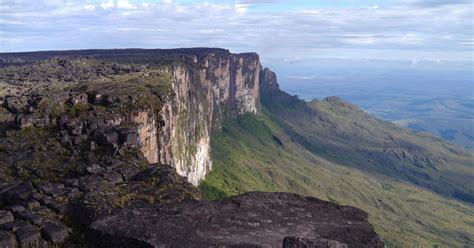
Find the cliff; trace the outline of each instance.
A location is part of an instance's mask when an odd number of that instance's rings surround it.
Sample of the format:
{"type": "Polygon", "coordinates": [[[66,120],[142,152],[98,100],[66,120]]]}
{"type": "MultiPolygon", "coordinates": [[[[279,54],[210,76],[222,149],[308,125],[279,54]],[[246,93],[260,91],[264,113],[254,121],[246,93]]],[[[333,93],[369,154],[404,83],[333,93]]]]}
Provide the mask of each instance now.
{"type": "Polygon", "coordinates": [[[180,175],[186,176],[191,183],[197,185],[212,168],[210,141],[210,134],[212,130],[219,127],[225,118],[232,118],[247,112],[257,113],[259,109],[259,78],[260,64],[257,54],[241,54],[235,55],[226,53],[222,54],[211,53],[194,58],[192,66],[177,66],[165,70],[173,77],[172,84],[173,94],[161,109],[160,113],[165,124],[159,129],[158,160],[153,157],[148,157],[151,163],[159,162],[172,165],[180,175]]]}
{"type": "MultiPolygon", "coordinates": [[[[47,123],[36,123],[47,119],[48,124],[54,125],[56,121],[49,118],[49,113],[43,115],[36,113],[32,116],[25,108],[32,107],[27,98],[30,91],[46,91],[50,88],[64,87],[68,85],[86,85],[89,89],[73,87],[77,100],[74,105],[79,103],[88,104],[88,96],[92,103],[100,103],[101,99],[94,98],[117,94],[113,87],[117,80],[126,81],[122,78],[109,80],[118,75],[129,75],[132,71],[136,77],[146,78],[152,71],[167,79],[172,91],[161,96],[162,100],[158,112],[150,111],[159,105],[142,108],[140,112],[127,117],[121,116],[116,118],[109,127],[115,127],[128,123],[135,123],[139,139],[138,146],[150,163],[168,164],[174,167],[180,175],[187,177],[192,184],[197,185],[212,168],[210,141],[210,133],[213,129],[218,128],[223,120],[248,112],[257,113],[259,109],[259,82],[260,62],[257,54],[232,54],[224,49],[197,49],[153,50],[126,50],[113,52],[93,50],[89,51],[38,53],[25,53],[17,55],[4,54],[2,62],[11,65],[20,64],[24,67],[7,67],[0,77],[5,83],[3,87],[17,94],[7,95],[5,99],[7,109],[21,119],[17,120],[22,127],[33,126],[42,126],[47,123]],[[20,87],[14,87],[16,81],[25,81],[20,87]],[[68,84],[60,84],[65,77],[68,84]],[[25,64],[32,66],[26,69],[25,64]]],[[[122,87],[122,98],[127,98],[126,93],[133,94],[135,90],[131,88],[128,93],[122,87]]],[[[62,105],[68,99],[64,99],[52,105],[62,105]]],[[[152,81],[157,79],[150,78],[146,80],[152,81]]]]}
{"type": "Polygon", "coordinates": [[[352,208],[340,209],[338,205],[286,194],[259,193],[219,202],[202,201],[201,193],[195,186],[212,168],[210,140],[210,133],[220,128],[224,121],[246,113],[258,113],[260,109],[260,83],[270,71],[261,71],[258,54],[231,54],[227,50],[201,48],[195,49],[151,50],[132,49],[120,50],[96,50],[0,54],[0,61],[0,203],[0,246],[5,247],[40,245],[125,246],[130,245],[144,247],[187,244],[259,245],[259,241],[249,234],[259,230],[265,239],[262,245],[283,244],[284,239],[288,247],[299,242],[331,243],[338,245],[383,245],[362,211],[352,208]],[[315,223],[319,217],[334,218],[331,227],[315,229],[310,233],[296,230],[310,230],[315,224],[305,222],[310,211],[315,223]],[[225,240],[217,237],[210,238],[214,230],[207,227],[218,224],[223,226],[221,234],[236,235],[247,233],[248,239],[225,240]],[[294,232],[270,223],[283,222],[286,216],[293,216],[293,211],[301,211],[301,215],[295,215],[294,232]],[[145,233],[143,227],[161,231],[160,220],[164,220],[175,237],[169,233],[145,233]],[[199,221],[193,224],[203,229],[194,229],[195,236],[189,237],[190,218],[199,221]],[[223,228],[239,222],[243,228],[238,231],[223,228]],[[341,229],[362,235],[363,239],[350,235],[340,234],[341,229]],[[243,206],[256,204],[265,200],[257,210],[243,206]],[[345,210],[357,215],[336,217],[345,210]],[[276,211],[276,216],[265,216],[268,211],[276,211]],[[263,234],[268,227],[276,232],[263,234]]]}

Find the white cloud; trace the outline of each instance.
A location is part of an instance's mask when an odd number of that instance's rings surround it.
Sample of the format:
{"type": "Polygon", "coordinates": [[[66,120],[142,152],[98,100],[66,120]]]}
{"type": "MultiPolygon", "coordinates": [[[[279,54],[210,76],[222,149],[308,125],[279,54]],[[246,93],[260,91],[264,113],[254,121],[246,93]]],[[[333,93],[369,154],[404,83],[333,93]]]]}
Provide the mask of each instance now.
{"type": "Polygon", "coordinates": [[[349,35],[344,37],[343,37],[342,41],[344,42],[358,44],[374,44],[377,40],[376,36],[372,35],[349,35]]]}
{"type": "Polygon", "coordinates": [[[53,49],[135,47],[156,48],[200,46],[216,46],[228,48],[234,51],[255,51],[261,53],[263,57],[273,56],[298,58],[317,57],[387,57],[411,59],[414,55],[421,59],[430,57],[444,59],[452,58],[469,59],[473,44],[472,37],[473,25],[472,21],[473,9],[464,3],[450,4],[446,1],[442,4],[433,5],[413,0],[402,0],[393,5],[374,6],[366,8],[312,8],[295,11],[251,11],[254,5],[260,3],[272,4],[273,0],[219,1],[205,1],[194,3],[166,0],[157,1],[101,0],[69,0],[65,1],[51,0],[32,3],[26,0],[2,1],[0,7],[2,15],[0,22],[3,39],[16,39],[16,41],[0,46],[1,51],[53,49]]]}
{"type": "Polygon", "coordinates": [[[107,0],[107,2],[103,2],[100,6],[101,6],[101,8],[105,9],[109,9],[114,7],[115,6],[114,1],[115,0],[107,0]]]}
{"type": "Polygon", "coordinates": [[[131,9],[135,8],[135,6],[128,2],[130,1],[127,0],[117,0],[116,7],[122,9],[131,9]]]}
{"type": "Polygon", "coordinates": [[[4,19],[0,19],[0,26],[1,24],[6,25],[24,25],[28,23],[26,23],[21,21],[9,20],[4,19]]]}
{"type": "Polygon", "coordinates": [[[97,8],[96,7],[95,5],[86,5],[85,4],[84,9],[89,11],[93,11],[97,8]]]}
{"type": "Polygon", "coordinates": [[[246,4],[236,3],[234,6],[236,13],[239,13],[237,14],[242,15],[246,13],[250,4],[246,4]]]}

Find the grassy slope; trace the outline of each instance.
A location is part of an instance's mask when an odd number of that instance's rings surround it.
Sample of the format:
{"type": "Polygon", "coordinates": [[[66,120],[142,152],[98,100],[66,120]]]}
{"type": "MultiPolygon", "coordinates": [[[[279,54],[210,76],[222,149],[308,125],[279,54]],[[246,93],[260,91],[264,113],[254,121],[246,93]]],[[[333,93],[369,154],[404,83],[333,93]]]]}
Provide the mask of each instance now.
{"type": "Polygon", "coordinates": [[[262,104],[268,108],[270,117],[281,127],[297,142],[313,153],[339,164],[373,173],[377,173],[418,185],[445,196],[474,204],[474,161],[473,154],[456,146],[429,135],[416,133],[407,129],[401,128],[391,123],[379,120],[368,115],[355,106],[334,97],[321,101],[307,103],[280,91],[270,91],[262,95],[262,104]]]}
{"type": "Polygon", "coordinates": [[[474,207],[455,201],[446,199],[427,190],[386,177],[369,175],[358,170],[329,161],[327,154],[318,157],[316,152],[302,146],[300,141],[289,135],[287,128],[275,120],[272,114],[264,109],[262,116],[245,115],[235,120],[225,123],[223,130],[212,135],[213,163],[213,170],[200,187],[210,199],[251,191],[285,191],[314,196],[342,204],[355,206],[367,211],[377,231],[389,246],[420,246],[424,247],[437,244],[448,246],[474,245],[474,207]]]}

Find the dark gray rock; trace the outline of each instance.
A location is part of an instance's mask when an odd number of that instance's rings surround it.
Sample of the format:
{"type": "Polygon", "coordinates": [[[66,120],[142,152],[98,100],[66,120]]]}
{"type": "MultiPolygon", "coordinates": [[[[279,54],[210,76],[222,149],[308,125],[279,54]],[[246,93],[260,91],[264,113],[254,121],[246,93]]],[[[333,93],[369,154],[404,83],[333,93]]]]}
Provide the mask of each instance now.
{"type": "Polygon", "coordinates": [[[64,184],[58,183],[45,183],[40,185],[39,186],[39,187],[45,194],[51,196],[51,197],[55,197],[66,194],[65,193],[64,187],[65,188],[64,184]]]}
{"type": "Polygon", "coordinates": [[[66,128],[66,126],[68,122],[69,119],[67,115],[61,115],[59,119],[58,120],[58,125],[60,129],[62,129],[66,128]]]}
{"type": "Polygon", "coordinates": [[[0,247],[5,248],[15,248],[16,246],[16,239],[14,235],[12,233],[4,231],[0,231],[0,247]]]}
{"type": "Polygon", "coordinates": [[[114,157],[117,156],[119,150],[119,146],[116,144],[109,144],[105,145],[105,148],[106,154],[110,155],[114,157]]]}
{"type": "Polygon", "coordinates": [[[16,231],[16,233],[17,239],[22,247],[32,247],[39,246],[42,242],[40,233],[37,229],[29,228],[22,228],[16,231]]]}
{"type": "Polygon", "coordinates": [[[74,145],[78,145],[87,140],[87,136],[85,135],[77,135],[79,136],[74,136],[73,141],[73,143],[74,145]]]}
{"type": "Polygon", "coordinates": [[[71,121],[66,124],[66,128],[71,135],[76,136],[82,134],[83,126],[82,122],[76,121],[71,121]]]}
{"type": "Polygon", "coordinates": [[[40,201],[44,196],[45,198],[45,195],[41,193],[37,192],[35,192],[32,194],[32,198],[36,200],[36,201],[40,201]]]}
{"type": "Polygon", "coordinates": [[[27,220],[31,223],[35,225],[39,226],[43,223],[44,219],[41,215],[37,214],[34,214],[27,216],[27,220]]]}
{"type": "Polygon", "coordinates": [[[20,114],[15,117],[15,122],[17,126],[17,127],[21,128],[32,127],[32,126],[39,127],[46,127],[50,125],[51,121],[48,116],[44,116],[35,114],[33,113],[29,113],[31,114],[20,114]]]}
{"type": "Polygon", "coordinates": [[[120,138],[120,144],[121,144],[133,146],[139,145],[138,144],[139,137],[137,132],[128,128],[123,128],[119,130],[120,138]]]}
{"type": "Polygon", "coordinates": [[[55,211],[60,213],[64,213],[67,207],[64,203],[57,201],[54,200],[47,204],[46,205],[47,207],[55,211]]]}
{"type": "Polygon", "coordinates": [[[81,191],[80,193],[79,189],[75,188],[72,188],[67,195],[67,198],[72,200],[73,199],[79,197],[81,195],[81,191]]]}
{"type": "Polygon", "coordinates": [[[43,236],[46,240],[56,244],[64,243],[66,239],[67,239],[69,235],[69,231],[67,227],[63,225],[62,225],[49,222],[44,224],[41,228],[41,232],[43,236]]]}
{"type": "Polygon", "coordinates": [[[341,243],[337,241],[319,238],[313,239],[308,239],[296,237],[286,237],[283,241],[283,248],[347,248],[349,247],[345,244],[341,243]]]}
{"type": "MultiPolygon", "coordinates": [[[[19,182],[13,183],[8,183],[0,182],[0,200],[1,202],[5,202],[6,200],[5,201],[6,192],[7,192],[12,189],[16,187],[22,183],[20,180],[19,182]]],[[[5,169],[6,168],[2,169],[5,170],[5,169]]]]}
{"type": "Polygon", "coordinates": [[[92,131],[96,130],[105,126],[105,124],[103,120],[95,119],[91,120],[89,120],[87,124],[88,124],[87,127],[88,125],[88,130],[92,131]]]}
{"type": "Polygon", "coordinates": [[[15,206],[11,206],[10,209],[13,213],[18,213],[24,211],[26,208],[24,206],[20,205],[13,205],[15,206]]]}
{"type": "Polygon", "coordinates": [[[14,217],[12,213],[8,211],[2,210],[0,210],[0,225],[10,222],[14,221],[14,217]]]}
{"type": "Polygon", "coordinates": [[[64,184],[69,187],[73,187],[74,188],[79,186],[79,179],[75,178],[69,178],[71,179],[66,179],[64,180],[64,184]]]}
{"type": "Polygon", "coordinates": [[[18,213],[18,218],[29,222],[32,224],[39,226],[43,223],[44,218],[39,214],[34,212],[27,211],[23,211],[23,212],[18,213]]]}
{"type": "Polygon", "coordinates": [[[33,186],[30,182],[25,182],[11,189],[4,193],[3,198],[7,203],[12,204],[19,204],[28,200],[32,199],[32,193],[36,191],[33,186]]]}
{"type": "Polygon", "coordinates": [[[53,198],[49,196],[44,196],[44,197],[40,199],[41,204],[46,205],[48,205],[52,203],[53,202],[53,198]]]}
{"type": "Polygon", "coordinates": [[[92,175],[95,174],[96,174],[102,171],[102,167],[101,167],[97,164],[93,164],[87,167],[86,168],[87,173],[92,175]]]}
{"type": "Polygon", "coordinates": [[[144,206],[136,208],[125,208],[118,212],[93,222],[91,226],[91,236],[101,247],[126,247],[132,245],[156,247],[167,246],[186,247],[191,246],[195,247],[215,245],[220,246],[250,246],[281,247],[286,236],[301,236],[308,239],[327,239],[336,241],[340,244],[346,244],[353,247],[384,247],[383,243],[368,221],[368,214],[356,208],[343,206],[313,198],[286,193],[260,193],[254,192],[213,202],[205,201],[188,201],[175,205],[166,205],[162,207],[150,206],[144,206]],[[341,235],[340,230],[348,235],[341,235]]]}
{"type": "Polygon", "coordinates": [[[59,135],[59,141],[63,144],[69,144],[71,141],[71,139],[67,131],[66,130],[62,130],[59,134],[58,137],[59,135]]]}
{"type": "Polygon", "coordinates": [[[123,176],[125,180],[129,180],[134,177],[141,172],[142,172],[142,169],[138,167],[134,166],[130,166],[128,167],[121,167],[116,169],[116,171],[122,175],[124,175],[123,176]]]}
{"type": "Polygon", "coordinates": [[[4,224],[0,226],[2,230],[8,231],[12,231],[13,232],[23,228],[32,228],[32,224],[31,226],[28,222],[21,220],[13,220],[15,221],[4,224]]]}
{"type": "Polygon", "coordinates": [[[109,130],[97,130],[94,134],[94,139],[97,144],[106,145],[114,144],[118,144],[119,138],[119,134],[113,130],[107,129],[109,130]]]}
{"type": "Polygon", "coordinates": [[[106,180],[110,182],[111,184],[115,184],[122,183],[123,181],[123,176],[120,174],[116,172],[113,171],[108,173],[104,176],[106,180]]]}
{"type": "Polygon", "coordinates": [[[260,89],[263,91],[279,90],[279,85],[277,81],[277,77],[275,73],[269,69],[267,68],[266,68],[260,71],[260,89]]]}
{"type": "Polygon", "coordinates": [[[79,185],[78,187],[80,191],[91,191],[100,190],[100,184],[103,180],[101,177],[94,175],[90,176],[85,176],[80,178],[79,181],[79,185]]]}

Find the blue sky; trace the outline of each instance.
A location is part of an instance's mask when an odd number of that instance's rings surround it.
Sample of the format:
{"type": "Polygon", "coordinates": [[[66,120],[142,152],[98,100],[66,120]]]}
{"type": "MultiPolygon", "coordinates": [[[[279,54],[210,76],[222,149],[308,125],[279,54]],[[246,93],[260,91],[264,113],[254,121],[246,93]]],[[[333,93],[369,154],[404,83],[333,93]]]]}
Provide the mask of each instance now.
{"type": "Polygon", "coordinates": [[[423,61],[473,61],[474,30],[473,18],[473,0],[400,0],[396,1],[382,0],[286,0],[226,0],[222,1],[176,0],[49,0],[38,1],[18,0],[0,0],[0,52],[97,48],[126,48],[130,47],[151,48],[191,47],[198,46],[229,48],[232,52],[258,51],[264,61],[278,60],[285,61],[320,59],[371,59],[423,61]]]}

